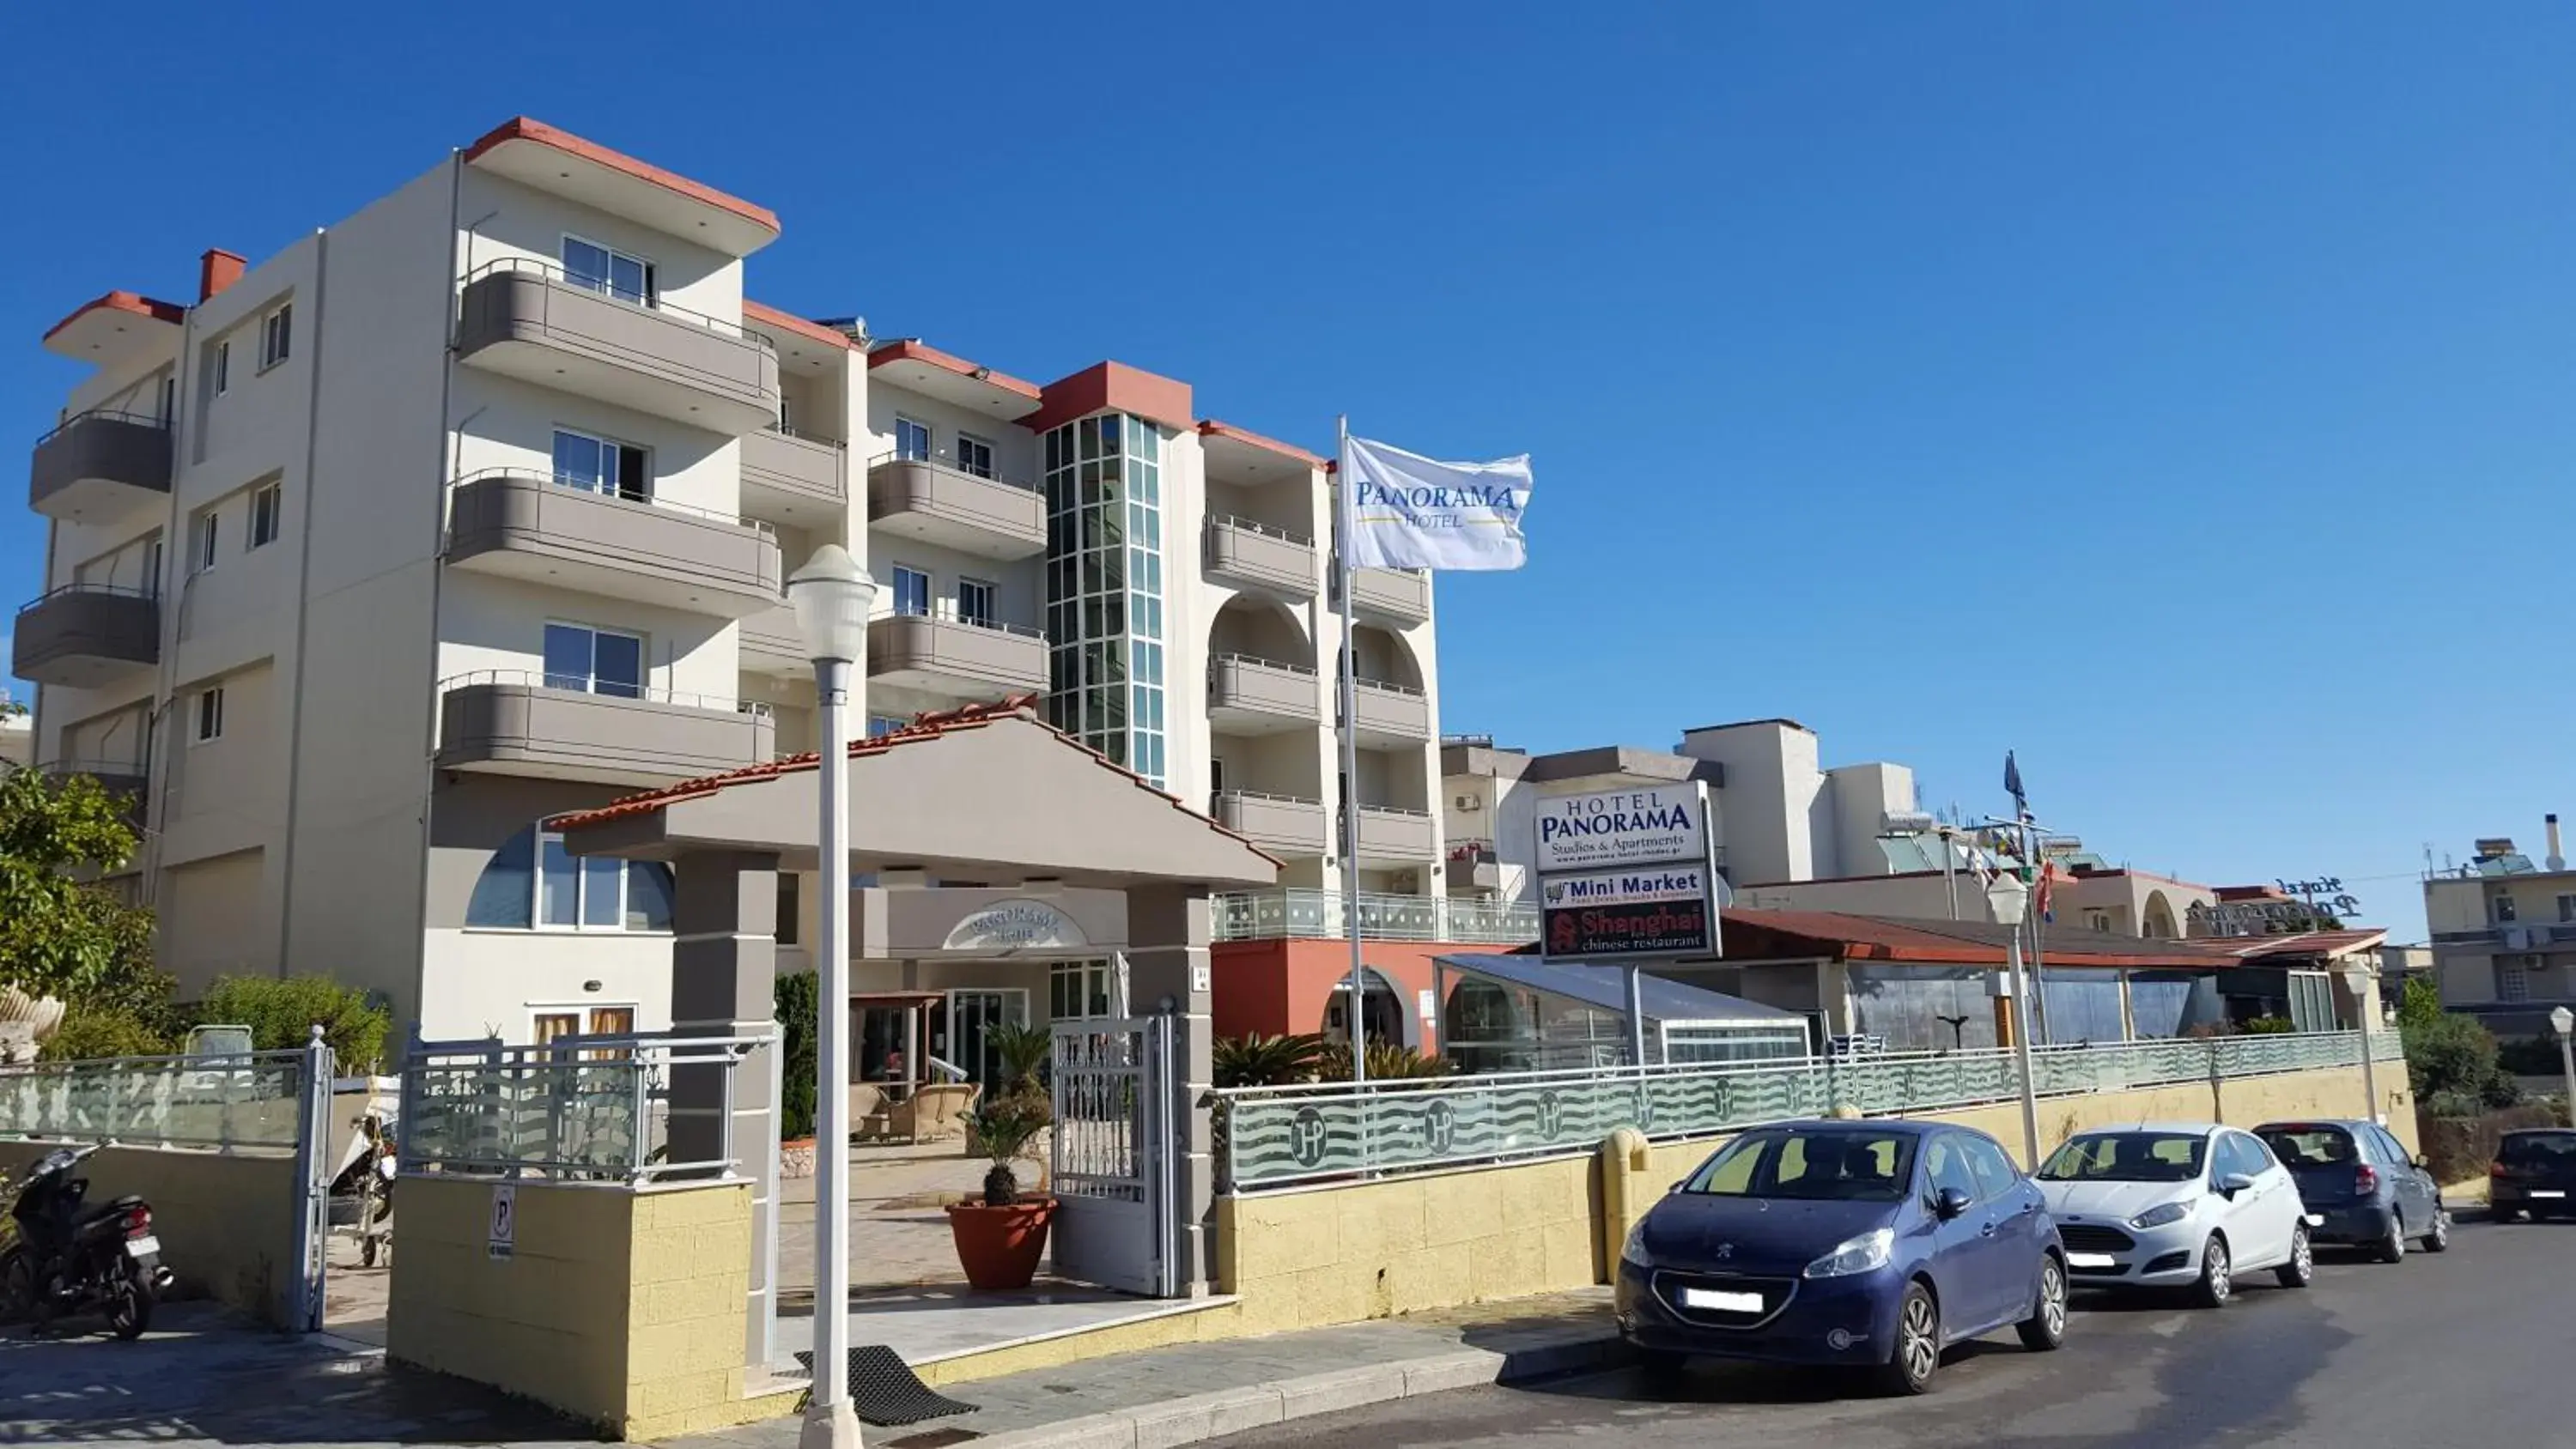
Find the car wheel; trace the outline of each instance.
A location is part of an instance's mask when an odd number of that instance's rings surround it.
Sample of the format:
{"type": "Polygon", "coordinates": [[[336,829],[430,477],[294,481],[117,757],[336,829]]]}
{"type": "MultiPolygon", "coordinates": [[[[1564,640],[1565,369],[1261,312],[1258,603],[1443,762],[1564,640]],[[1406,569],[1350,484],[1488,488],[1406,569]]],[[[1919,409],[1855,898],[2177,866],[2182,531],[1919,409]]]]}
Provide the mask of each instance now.
{"type": "Polygon", "coordinates": [[[1916,1396],[1928,1392],[1939,1364],[1940,1326],[1937,1304],[1923,1284],[1916,1282],[1907,1284],[1898,1307],[1891,1359],[1881,1370],[1881,1383],[1890,1393],[1916,1396]]]}
{"type": "Polygon", "coordinates": [[[2193,1289],[2194,1298],[2201,1308],[2223,1308],[2232,1296],[2232,1265],[2226,1242],[2214,1233],[2206,1240],[2202,1256],[2201,1274],[2193,1289]]]}
{"type": "Polygon", "coordinates": [[[2054,1254],[2043,1255],[2033,1316],[2017,1325],[2017,1333],[2025,1348],[2034,1351],[2053,1351],[2063,1345],[2067,1324],[2067,1281],[2064,1268],[2054,1254]]]}
{"type": "Polygon", "coordinates": [[[2407,1235],[2401,1214],[2392,1208],[2386,1232],[2374,1247],[2374,1256],[2380,1263],[2393,1264],[2402,1262],[2407,1252],[2407,1235]]]}
{"type": "Polygon", "coordinates": [[[2446,1251],[2450,1242],[2451,1216],[2447,1208],[2437,1207],[2433,1216],[2432,1228],[2424,1235],[2423,1246],[2428,1253],[2438,1253],[2446,1251]]]}
{"type": "Polygon", "coordinates": [[[2285,1288],[2298,1289],[2308,1287],[2314,1279],[2313,1249],[2309,1230],[2304,1223],[2295,1227],[2290,1258],[2276,1271],[2278,1283],[2285,1288]]]}

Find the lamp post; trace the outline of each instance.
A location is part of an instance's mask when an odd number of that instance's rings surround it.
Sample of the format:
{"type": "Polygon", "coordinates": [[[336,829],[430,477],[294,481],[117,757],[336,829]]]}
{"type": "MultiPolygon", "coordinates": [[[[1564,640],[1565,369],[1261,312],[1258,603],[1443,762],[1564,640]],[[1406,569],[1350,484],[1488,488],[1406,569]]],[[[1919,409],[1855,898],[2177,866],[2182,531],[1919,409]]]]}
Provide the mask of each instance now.
{"type": "Polygon", "coordinates": [[[2375,1124],[2381,1123],[2380,1101],[2375,1078],[2375,1055],[2371,1040],[2371,1015],[2368,991],[2375,969],[2360,957],[2348,958],[2341,972],[2355,1001],[2355,1014],[2359,1025],[2362,1066],[2368,1110],[2365,1119],[2375,1124]]]}
{"type": "Polygon", "coordinates": [[[2576,1049],[2571,1049],[2571,1037],[2576,1037],[2576,1014],[2564,1005],[2551,1010],[2549,1020],[2559,1038],[2570,1113],[2576,1115],[2576,1049]]]}
{"type": "Polygon", "coordinates": [[[819,937],[816,950],[819,976],[814,1333],[810,1400],[798,1437],[799,1449],[858,1449],[863,1440],[848,1392],[849,1197],[848,1162],[849,1119],[848,774],[846,714],[852,669],[863,654],[874,581],[843,547],[826,543],[785,585],[817,686],[819,937]]]}
{"type": "Polygon", "coordinates": [[[2020,931],[2026,913],[2029,890],[2016,874],[2003,871],[1987,886],[1987,895],[1996,923],[2008,929],[2008,989],[2012,1000],[2008,1015],[2021,1082],[2021,1102],[2028,1170],[2036,1172],[2040,1164],[2040,1145],[2035,1096],[2035,1077],[2029,1033],[2029,1018],[2020,931]]]}

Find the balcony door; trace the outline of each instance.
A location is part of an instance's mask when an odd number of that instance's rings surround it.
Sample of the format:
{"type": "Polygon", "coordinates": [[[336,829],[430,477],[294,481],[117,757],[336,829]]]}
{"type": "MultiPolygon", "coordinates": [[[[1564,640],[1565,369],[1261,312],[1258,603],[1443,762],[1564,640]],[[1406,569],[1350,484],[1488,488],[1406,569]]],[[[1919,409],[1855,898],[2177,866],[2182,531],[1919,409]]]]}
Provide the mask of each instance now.
{"type": "Polygon", "coordinates": [[[544,683],[547,688],[572,690],[637,699],[643,695],[644,641],[641,636],[570,623],[548,622],[544,631],[544,683]]]}

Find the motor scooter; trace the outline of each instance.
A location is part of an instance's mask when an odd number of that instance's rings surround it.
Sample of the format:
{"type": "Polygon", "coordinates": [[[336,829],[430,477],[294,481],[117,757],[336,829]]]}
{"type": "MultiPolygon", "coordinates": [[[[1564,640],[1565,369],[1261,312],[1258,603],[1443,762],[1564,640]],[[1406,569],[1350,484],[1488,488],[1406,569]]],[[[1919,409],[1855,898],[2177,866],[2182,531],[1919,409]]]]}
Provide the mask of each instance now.
{"type": "Polygon", "coordinates": [[[99,1148],[92,1146],[57,1148],[32,1164],[20,1180],[8,1215],[15,1239],[0,1251],[0,1300],[15,1314],[31,1315],[41,1336],[59,1316],[102,1310],[111,1331],[120,1339],[134,1340],[147,1330],[155,1305],[174,1277],[162,1262],[149,1204],[139,1196],[123,1196],[102,1205],[85,1204],[89,1181],[75,1171],[79,1163],[99,1148]]]}

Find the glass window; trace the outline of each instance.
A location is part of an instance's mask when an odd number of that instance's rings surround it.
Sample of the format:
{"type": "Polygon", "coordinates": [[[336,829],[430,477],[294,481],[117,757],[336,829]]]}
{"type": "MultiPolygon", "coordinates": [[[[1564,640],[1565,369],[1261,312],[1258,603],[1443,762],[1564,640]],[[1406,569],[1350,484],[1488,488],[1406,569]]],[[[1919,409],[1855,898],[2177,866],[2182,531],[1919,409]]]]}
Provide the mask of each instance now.
{"type": "Polygon", "coordinates": [[[561,836],[529,826],[514,834],[494,852],[479,876],[468,903],[466,926],[484,929],[557,929],[664,931],[671,929],[673,877],[667,864],[573,856],[561,836]]]}
{"type": "Polygon", "coordinates": [[[2021,1174],[1998,1145],[1984,1138],[1962,1136],[1958,1140],[1976,1178],[1982,1199],[1994,1199],[2009,1193],[2023,1181],[2021,1174]]]}
{"type": "Polygon", "coordinates": [[[219,514],[211,507],[198,513],[192,520],[192,548],[191,552],[192,574],[212,570],[218,558],[219,514]]]}
{"type": "Polygon", "coordinates": [[[581,876],[581,899],[580,922],[584,928],[621,928],[625,922],[622,898],[622,888],[626,862],[611,857],[583,857],[578,859],[581,876]]]}
{"type": "Polygon", "coordinates": [[[567,429],[555,429],[552,440],[552,463],[554,480],[563,486],[640,501],[651,501],[652,487],[649,453],[643,448],[567,429]]]}
{"type": "Polygon", "coordinates": [[[2355,1163],[2358,1149],[2352,1136],[2343,1129],[2332,1125],[2286,1124],[2265,1130],[2261,1136],[2281,1161],[2293,1168],[2347,1166],[2355,1163]]]}
{"type": "Polygon", "coordinates": [[[2515,899],[2509,894],[2500,894],[2493,898],[2494,920],[2499,923],[2510,923],[2517,920],[2517,909],[2515,899]]]}
{"type": "Polygon", "coordinates": [[[775,940],[777,945],[792,946],[798,944],[801,926],[801,909],[799,903],[800,877],[792,871],[782,871],[777,874],[775,940]]]}
{"type": "Polygon", "coordinates": [[[1914,1135],[1861,1128],[1816,1128],[1767,1129],[1742,1135],[1713,1158],[1686,1183],[1683,1191],[1731,1196],[1815,1200],[1898,1201],[1906,1195],[1912,1178],[1914,1135]]]}
{"type": "Polygon", "coordinates": [[[540,836],[540,876],[537,920],[540,925],[554,927],[573,927],[579,924],[578,906],[580,875],[577,860],[569,852],[560,835],[549,833],[540,836]]]}
{"type": "Polygon", "coordinates": [[[961,470],[974,476],[989,479],[996,477],[992,445],[986,441],[961,432],[957,437],[956,449],[958,466],[961,470]]]}
{"type": "Polygon", "coordinates": [[[2555,897],[2560,922],[2576,923],[2576,894],[2561,893],[2555,897]]]}
{"type": "Polygon", "coordinates": [[[1955,1134],[1941,1133],[1932,1137],[1926,1148],[1926,1171],[1933,1191],[1957,1191],[1974,1203],[1980,1196],[1979,1186],[1961,1140],[1955,1134]]]}
{"type": "Polygon", "coordinates": [[[201,691],[196,699],[195,741],[206,742],[220,738],[223,732],[224,712],[224,691],[220,686],[201,691]]]}
{"type": "Polygon", "coordinates": [[[2209,1142],[2204,1135],[2131,1131],[2087,1134],[2069,1140],[2047,1159],[2037,1176],[2050,1181],[2108,1181],[2187,1182],[2200,1177],[2209,1142]]]}
{"type": "Polygon", "coordinates": [[[988,582],[961,578],[958,583],[958,616],[962,621],[984,627],[992,627],[995,621],[994,601],[995,597],[995,586],[988,582]]]}
{"type": "Polygon", "coordinates": [[[515,833],[494,853],[481,872],[469,900],[465,923],[468,928],[528,928],[532,925],[531,910],[537,832],[532,825],[515,833]]]}
{"type": "Polygon", "coordinates": [[[292,328],[291,305],[281,306],[266,315],[262,322],[260,364],[263,370],[286,360],[290,353],[292,328]]]}
{"type": "Polygon", "coordinates": [[[214,394],[219,397],[228,393],[230,345],[229,339],[216,343],[213,353],[212,368],[212,385],[214,394]]]}
{"type": "Polygon", "coordinates": [[[562,242],[562,262],[566,280],[572,285],[640,305],[651,305],[657,298],[654,263],[602,245],[567,235],[562,242]]]}
{"type": "Polygon", "coordinates": [[[643,690],[643,638],[574,624],[548,622],[544,636],[544,685],[549,688],[573,690],[627,698],[640,698],[643,690]]]}
{"type": "Polygon", "coordinates": [[[906,728],[909,722],[904,717],[892,716],[870,715],[867,724],[867,733],[871,738],[895,732],[906,728]]]}
{"type": "Polygon", "coordinates": [[[250,537],[247,547],[255,549],[275,541],[279,534],[282,508],[282,485],[272,483],[257,490],[252,497],[250,537]]]}
{"type": "Polygon", "coordinates": [[[931,577],[928,573],[898,565],[894,568],[892,596],[894,613],[905,616],[924,617],[930,615],[931,577]]]}
{"type": "Polygon", "coordinates": [[[546,1046],[561,1038],[580,1035],[580,1017],[578,1012],[539,1012],[534,1017],[532,1037],[537,1046],[546,1046]]]}
{"type": "Polygon", "coordinates": [[[894,429],[896,458],[905,460],[926,461],[933,457],[933,432],[928,426],[908,418],[897,416],[894,429]]]}

